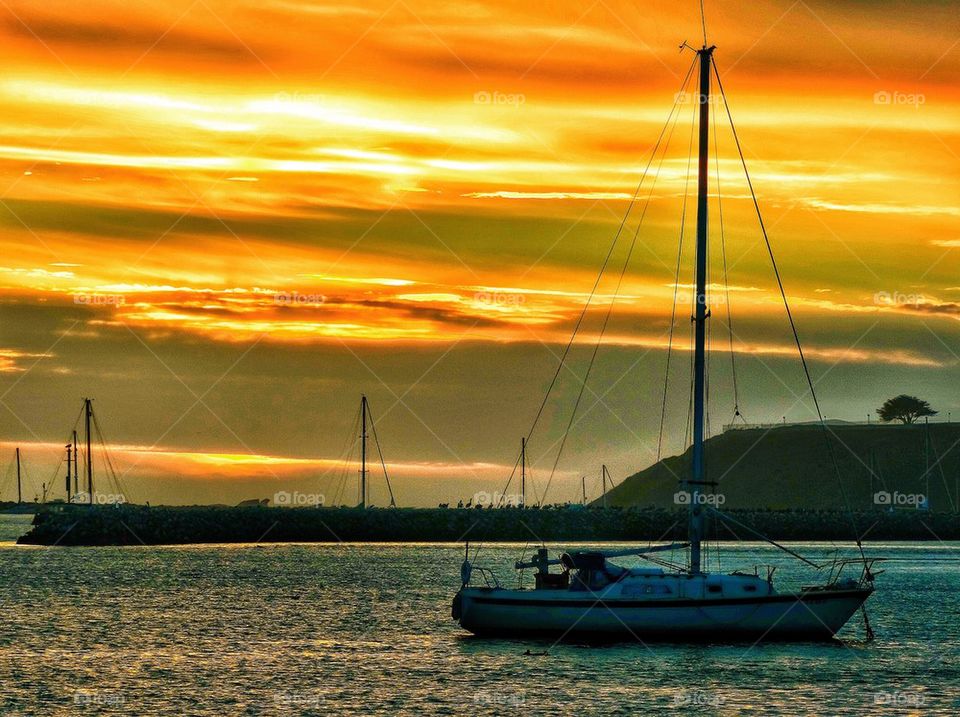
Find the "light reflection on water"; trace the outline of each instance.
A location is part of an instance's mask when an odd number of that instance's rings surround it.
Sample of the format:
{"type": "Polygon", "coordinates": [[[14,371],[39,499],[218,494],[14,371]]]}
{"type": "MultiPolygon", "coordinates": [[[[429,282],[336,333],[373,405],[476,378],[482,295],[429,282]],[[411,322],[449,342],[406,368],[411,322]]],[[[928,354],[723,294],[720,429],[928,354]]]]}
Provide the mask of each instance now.
{"type": "MultiPolygon", "coordinates": [[[[489,641],[466,636],[450,618],[450,599],[458,584],[461,546],[350,545],[250,545],[117,548],[22,548],[0,543],[0,602],[5,616],[0,636],[0,714],[286,715],[315,714],[536,714],[565,713],[617,715],[676,713],[709,714],[956,714],[960,707],[960,561],[960,544],[883,544],[869,547],[872,554],[925,560],[889,562],[868,605],[878,640],[862,643],[862,623],[856,618],[835,644],[727,646],[613,644],[601,646],[530,641],[489,641]]],[[[764,545],[730,546],[724,569],[774,562],[780,589],[812,580],[812,573],[764,545]]],[[[522,546],[487,546],[480,559],[506,580],[522,546]]],[[[832,547],[808,544],[800,551],[822,558],[832,547]]],[[[12,530],[5,515],[0,521],[4,537],[12,530]]]]}

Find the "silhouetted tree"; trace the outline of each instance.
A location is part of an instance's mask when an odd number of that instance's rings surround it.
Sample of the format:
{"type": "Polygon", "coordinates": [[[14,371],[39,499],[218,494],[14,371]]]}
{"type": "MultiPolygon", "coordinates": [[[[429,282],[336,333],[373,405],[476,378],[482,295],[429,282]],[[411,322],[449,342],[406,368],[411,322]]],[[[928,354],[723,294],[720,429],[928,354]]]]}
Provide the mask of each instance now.
{"type": "Polygon", "coordinates": [[[932,409],[928,402],[913,396],[902,394],[894,398],[888,399],[876,412],[883,422],[899,421],[905,424],[912,424],[920,417],[936,415],[938,412],[932,409]]]}

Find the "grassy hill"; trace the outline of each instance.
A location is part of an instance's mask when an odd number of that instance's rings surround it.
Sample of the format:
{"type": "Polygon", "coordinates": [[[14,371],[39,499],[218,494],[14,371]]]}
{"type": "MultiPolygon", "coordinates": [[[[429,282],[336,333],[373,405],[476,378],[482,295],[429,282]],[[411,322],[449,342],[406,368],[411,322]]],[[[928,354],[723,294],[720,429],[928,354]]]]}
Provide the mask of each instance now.
{"type": "MultiPolygon", "coordinates": [[[[724,508],[776,509],[799,508],[823,510],[844,509],[843,499],[824,434],[819,424],[730,430],[706,441],[707,480],[719,482],[714,490],[725,498],[724,508]]],[[[851,507],[860,510],[874,509],[874,491],[914,494],[927,492],[925,445],[927,426],[830,424],[828,437],[839,465],[843,485],[851,507]],[[870,465],[875,465],[876,475],[871,482],[870,465]]],[[[608,505],[673,507],[675,493],[679,490],[678,479],[690,475],[691,450],[681,455],[668,458],[627,478],[607,494],[608,505]]],[[[931,466],[929,478],[930,508],[935,511],[951,511],[951,499],[956,503],[960,471],[960,423],[929,424],[931,466]]]]}

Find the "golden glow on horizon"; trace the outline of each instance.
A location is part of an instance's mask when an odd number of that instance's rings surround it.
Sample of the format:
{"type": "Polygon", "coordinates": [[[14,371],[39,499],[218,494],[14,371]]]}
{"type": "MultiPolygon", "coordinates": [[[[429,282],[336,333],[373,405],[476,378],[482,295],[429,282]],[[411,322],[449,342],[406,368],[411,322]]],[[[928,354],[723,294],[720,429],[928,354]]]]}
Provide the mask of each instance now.
{"type": "MultiPolygon", "coordinates": [[[[161,470],[164,474],[200,479],[290,477],[298,476],[322,479],[344,471],[354,476],[360,469],[359,461],[340,458],[313,458],[241,453],[186,451],[160,446],[142,446],[119,444],[106,445],[121,479],[161,470]]],[[[466,476],[498,481],[510,473],[512,466],[483,462],[455,462],[426,461],[422,462],[386,462],[389,475],[456,479],[466,476]]],[[[0,440],[0,451],[5,455],[18,447],[32,460],[62,453],[65,447],[59,443],[32,441],[15,443],[0,440]]],[[[96,464],[94,473],[100,473],[100,466],[96,464]]]]}

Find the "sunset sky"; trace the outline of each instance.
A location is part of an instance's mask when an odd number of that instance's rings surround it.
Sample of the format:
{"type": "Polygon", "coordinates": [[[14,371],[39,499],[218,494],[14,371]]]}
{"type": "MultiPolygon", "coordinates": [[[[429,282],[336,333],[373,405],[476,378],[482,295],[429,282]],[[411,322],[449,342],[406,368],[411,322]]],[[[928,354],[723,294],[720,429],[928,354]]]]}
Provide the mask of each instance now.
{"type": "MultiPolygon", "coordinates": [[[[698,2],[448,2],[408,0],[360,3],[297,0],[4,1],[0,8],[0,472],[0,499],[16,497],[7,466],[19,444],[28,470],[28,499],[52,478],[84,396],[92,397],[128,499],[158,503],[231,502],[295,490],[356,501],[356,465],[344,466],[361,392],[367,393],[400,504],[432,505],[502,488],[693,57],[677,46],[702,42],[698,2]]],[[[960,18],[953,2],[707,2],[707,30],[827,417],[863,421],[887,396],[912,392],[960,419],[960,18]]],[[[681,95],[678,117],[600,354],[548,498],[574,500],[585,474],[595,498],[603,462],[617,481],[654,461],[694,104],[681,95]]],[[[743,414],[752,422],[812,419],[803,378],[725,116],[716,125],[730,289],[743,414]]],[[[542,491],[625,254],[618,248],[572,357],[529,447],[535,486],[542,491]]],[[[686,252],[667,423],[666,451],[683,450],[692,253],[686,252]]],[[[712,359],[711,424],[715,433],[734,415],[728,356],[718,351],[712,359]]],[[[716,221],[711,227],[713,281],[721,281],[716,221]]],[[[727,347],[725,324],[714,322],[714,348],[727,347]]],[[[375,473],[371,501],[382,506],[387,494],[375,473]]],[[[690,203],[684,245],[692,246],[690,203]]],[[[713,317],[726,320],[718,293],[713,317]]]]}

